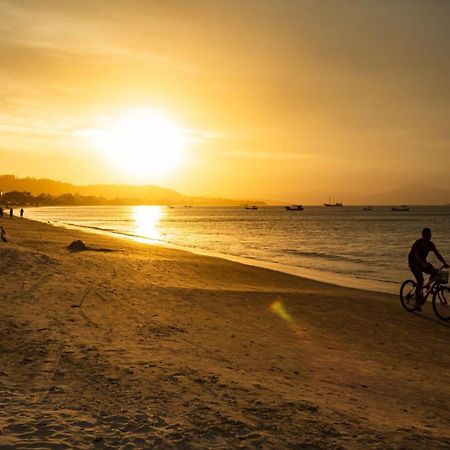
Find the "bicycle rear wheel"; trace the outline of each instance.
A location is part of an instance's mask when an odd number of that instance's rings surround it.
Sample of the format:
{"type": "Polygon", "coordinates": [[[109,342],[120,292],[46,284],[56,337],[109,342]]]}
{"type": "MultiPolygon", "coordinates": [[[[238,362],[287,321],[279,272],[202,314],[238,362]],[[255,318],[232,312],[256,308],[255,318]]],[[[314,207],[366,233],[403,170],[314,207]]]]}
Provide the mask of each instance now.
{"type": "Polygon", "coordinates": [[[432,301],[433,310],[438,318],[445,321],[450,321],[450,289],[447,287],[439,286],[436,290],[433,296],[432,301]]]}
{"type": "Polygon", "coordinates": [[[400,289],[400,298],[402,306],[409,312],[415,312],[416,290],[417,283],[412,280],[407,280],[403,282],[403,283],[400,289]]]}

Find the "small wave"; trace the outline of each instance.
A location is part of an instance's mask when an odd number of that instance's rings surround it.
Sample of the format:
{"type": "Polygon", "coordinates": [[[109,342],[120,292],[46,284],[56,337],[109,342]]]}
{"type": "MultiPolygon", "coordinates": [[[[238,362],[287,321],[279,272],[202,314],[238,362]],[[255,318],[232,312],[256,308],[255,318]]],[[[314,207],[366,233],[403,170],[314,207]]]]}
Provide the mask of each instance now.
{"type": "Polygon", "coordinates": [[[100,231],[104,231],[117,234],[127,234],[117,231],[116,229],[100,227],[98,226],[93,226],[80,224],[76,223],[64,222],[63,223],[70,226],[77,227],[91,229],[100,231]]]}
{"type": "Polygon", "coordinates": [[[357,275],[351,275],[355,278],[373,281],[381,282],[390,284],[394,285],[398,285],[399,283],[399,281],[394,281],[390,279],[381,278],[373,277],[368,277],[357,275]]]}
{"type": "Polygon", "coordinates": [[[311,252],[294,249],[283,249],[284,252],[297,256],[325,259],[329,260],[338,261],[342,261],[358,263],[362,263],[367,261],[357,258],[351,256],[347,256],[335,254],[330,254],[311,251],[311,252]]]}

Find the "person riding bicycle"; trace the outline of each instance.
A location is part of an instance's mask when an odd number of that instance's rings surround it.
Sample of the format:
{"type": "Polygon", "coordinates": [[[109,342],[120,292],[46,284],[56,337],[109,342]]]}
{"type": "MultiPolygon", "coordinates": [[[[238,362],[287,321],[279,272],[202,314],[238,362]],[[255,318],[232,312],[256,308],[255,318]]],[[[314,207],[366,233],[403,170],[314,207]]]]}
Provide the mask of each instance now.
{"type": "Polygon", "coordinates": [[[429,252],[433,252],[436,256],[443,264],[445,268],[448,268],[449,266],[437,249],[435,245],[431,240],[432,234],[430,228],[424,228],[422,231],[422,237],[414,242],[409,253],[408,258],[409,268],[417,280],[416,299],[416,310],[421,311],[422,297],[422,291],[424,280],[423,273],[429,274],[431,279],[435,277],[438,271],[433,266],[431,263],[427,262],[427,257],[429,252]]]}

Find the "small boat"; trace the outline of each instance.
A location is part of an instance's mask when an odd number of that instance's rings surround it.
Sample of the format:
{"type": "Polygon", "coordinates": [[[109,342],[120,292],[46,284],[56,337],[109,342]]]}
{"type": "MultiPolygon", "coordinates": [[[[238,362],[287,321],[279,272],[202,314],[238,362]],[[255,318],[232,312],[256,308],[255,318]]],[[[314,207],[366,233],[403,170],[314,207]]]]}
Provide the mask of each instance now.
{"type": "Polygon", "coordinates": [[[402,206],[392,206],[391,209],[393,211],[404,212],[409,211],[409,206],[405,205],[400,205],[402,206]]]}
{"type": "Polygon", "coordinates": [[[303,206],[299,204],[295,204],[295,205],[286,206],[285,209],[288,211],[302,211],[304,210],[303,206]]]}
{"type": "Polygon", "coordinates": [[[255,205],[246,205],[245,208],[247,210],[256,210],[259,208],[255,205]]]}
{"type": "Polygon", "coordinates": [[[171,205],[167,205],[168,208],[172,209],[176,208],[175,207],[171,205]]]}
{"type": "Polygon", "coordinates": [[[373,211],[373,207],[371,206],[367,206],[362,208],[364,209],[362,210],[367,211],[373,211]]]}

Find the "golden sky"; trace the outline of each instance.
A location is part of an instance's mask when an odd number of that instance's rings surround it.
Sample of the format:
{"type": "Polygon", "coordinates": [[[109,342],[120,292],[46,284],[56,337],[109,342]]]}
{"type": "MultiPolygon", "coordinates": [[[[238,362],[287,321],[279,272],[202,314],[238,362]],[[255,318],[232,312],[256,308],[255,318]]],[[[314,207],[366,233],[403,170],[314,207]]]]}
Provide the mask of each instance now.
{"type": "MultiPolygon", "coordinates": [[[[277,199],[300,197],[303,202],[313,192],[350,196],[354,192],[378,192],[420,181],[439,187],[450,188],[450,116],[450,1],[381,0],[329,1],[307,0],[221,0],[190,1],[176,0],[0,0],[0,141],[1,173],[52,178],[79,184],[98,183],[130,183],[153,184],[174,188],[186,194],[277,199]],[[184,139],[182,162],[170,170],[151,171],[144,177],[108,163],[104,144],[101,152],[92,137],[120,126],[129,111],[159,111],[184,139]]],[[[121,143],[114,132],[106,142],[121,143]]]]}

